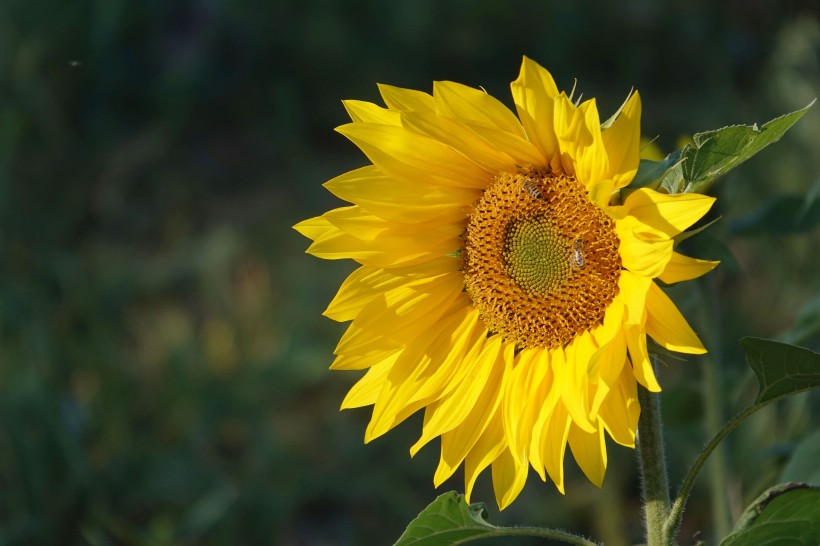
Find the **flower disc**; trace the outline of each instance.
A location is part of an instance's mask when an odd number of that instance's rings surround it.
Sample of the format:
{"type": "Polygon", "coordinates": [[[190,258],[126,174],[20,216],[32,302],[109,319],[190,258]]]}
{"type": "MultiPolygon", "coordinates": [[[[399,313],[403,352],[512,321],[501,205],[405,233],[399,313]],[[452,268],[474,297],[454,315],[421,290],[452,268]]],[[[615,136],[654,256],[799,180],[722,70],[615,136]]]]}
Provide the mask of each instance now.
{"type": "Polygon", "coordinates": [[[529,169],[514,173],[500,173],[473,208],[465,238],[465,284],[472,301],[491,330],[514,342],[518,348],[536,347],[551,348],[565,345],[580,333],[602,323],[607,308],[617,293],[621,264],[613,221],[587,198],[585,187],[573,177],[538,169],[529,169]]]}

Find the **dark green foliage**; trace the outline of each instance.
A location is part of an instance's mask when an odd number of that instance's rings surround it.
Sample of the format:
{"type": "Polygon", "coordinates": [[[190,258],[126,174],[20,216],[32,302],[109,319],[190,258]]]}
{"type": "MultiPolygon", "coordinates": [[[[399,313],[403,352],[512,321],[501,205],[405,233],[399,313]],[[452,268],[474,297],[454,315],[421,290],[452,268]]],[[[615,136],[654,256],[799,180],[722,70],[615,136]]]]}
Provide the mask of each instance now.
{"type": "MultiPolygon", "coordinates": [[[[437,447],[425,448],[412,462],[406,452],[420,430],[417,419],[367,446],[361,444],[368,411],[336,412],[356,374],[327,372],[342,327],[319,316],[351,264],[321,262],[302,254],[307,242],[289,226],[337,204],[320,183],[366,160],[331,129],[345,121],[341,98],[377,100],[376,81],[431,90],[431,79],[449,79],[483,87],[510,105],[508,83],[516,77],[522,53],[551,68],[561,87],[596,97],[604,119],[617,108],[633,84],[643,94],[643,131],[670,152],[678,135],[773,116],[805,106],[820,86],[812,51],[817,29],[806,3],[739,2],[605,2],[591,10],[569,3],[424,0],[418,2],[82,0],[75,2],[7,0],[0,7],[0,544],[133,545],[184,544],[387,544],[400,534],[411,517],[437,494],[432,487],[437,447]]],[[[728,239],[743,270],[714,272],[723,307],[718,357],[730,407],[743,392],[742,355],[731,352],[740,336],[789,333],[800,308],[818,292],[817,226],[798,235],[757,231],[759,237],[728,239]]],[[[567,464],[567,497],[532,478],[517,504],[497,515],[486,476],[479,480],[475,497],[489,503],[492,522],[558,526],[617,545],[640,538],[632,452],[610,444],[610,470],[602,493],[586,483],[572,463],[567,464]]],[[[818,172],[817,107],[791,133],[724,179],[714,237],[780,195],[803,195],[818,172]]],[[[736,441],[732,484],[744,479],[746,500],[766,488],[789,459],[791,447],[810,427],[814,399],[763,416],[736,441]]],[[[671,404],[670,468],[683,469],[705,439],[684,403],[671,404]]],[[[696,392],[699,360],[669,361],[660,374],[665,391],[696,392]]],[[[703,501],[687,512],[687,531],[710,528],[703,501]]],[[[698,296],[682,286],[672,294],[692,318],[698,296]]],[[[681,246],[693,256],[704,248],[696,236],[681,246]]],[[[801,343],[816,348],[816,329],[806,328],[801,343]]],[[[462,489],[460,474],[446,487],[462,489]]]]}
{"type": "Polygon", "coordinates": [[[747,356],[747,362],[754,372],[759,382],[759,390],[755,404],[765,403],[812,389],[820,386],[820,354],[801,347],[759,338],[743,338],[740,343],[747,356]]]}
{"type": "Polygon", "coordinates": [[[731,535],[721,542],[721,546],[737,546],[749,544],[760,545],[776,545],[783,544],[812,546],[820,542],[820,487],[791,483],[774,487],[762,494],[742,515],[731,535]]]}

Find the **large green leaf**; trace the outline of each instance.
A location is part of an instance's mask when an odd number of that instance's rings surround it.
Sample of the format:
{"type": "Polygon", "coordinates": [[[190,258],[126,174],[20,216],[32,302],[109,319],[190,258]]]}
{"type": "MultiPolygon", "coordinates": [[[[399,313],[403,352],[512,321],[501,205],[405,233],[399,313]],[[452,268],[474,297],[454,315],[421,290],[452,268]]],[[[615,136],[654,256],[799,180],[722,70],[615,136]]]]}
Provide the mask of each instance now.
{"type": "Polygon", "coordinates": [[[759,127],[755,124],[750,126],[740,125],[694,134],[693,143],[684,147],[681,156],[683,160],[682,171],[686,185],[685,192],[703,192],[719,177],[748,159],[767,146],[779,140],[785,132],[799,120],[814,103],[813,100],[809,105],[797,111],[777,118],[759,127]]]}
{"type": "MultiPolygon", "coordinates": [[[[635,189],[644,186],[662,190],[672,194],[687,192],[704,193],[715,180],[754,155],[767,146],[779,140],[806,112],[816,101],[812,101],[809,105],[795,112],[782,116],[762,125],[737,125],[695,134],[692,143],[659,161],[641,160],[636,175],[628,188],[635,189]]],[[[808,222],[814,217],[809,215],[808,222]]]]}
{"type": "Polygon", "coordinates": [[[409,525],[394,546],[428,546],[458,544],[476,536],[485,535],[497,528],[485,521],[486,509],[482,503],[472,504],[467,504],[463,496],[454,492],[449,492],[441,495],[418,515],[409,525]]]}
{"type": "Polygon", "coordinates": [[[808,349],[780,342],[758,338],[748,337],[741,339],[740,343],[746,353],[747,361],[759,380],[759,392],[757,397],[756,404],[762,404],[776,399],[820,386],[820,354],[808,349]]]}
{"type": "Polygon", "coordinates": [[[721,542],[721,546],[735,546],[752,545],[817,546],[820,542],[820,489],[806,484],[791,483],[777,486],[769,490],[755,500],[744,512],[732,533],[721,542]]]}
{"type": "Polygon", "coordinates": [[[410,524],[394,546],[453,546],[480,539],[509,536],[538,536],[580,546],[594,546],[595,543],[563,531],[531,527],[523,527],[505,528],[492,525],[485,520],[486,512],[484,503],[467,504],[463,495],[449,492],[441,495],[418,515],[410,524]]]}

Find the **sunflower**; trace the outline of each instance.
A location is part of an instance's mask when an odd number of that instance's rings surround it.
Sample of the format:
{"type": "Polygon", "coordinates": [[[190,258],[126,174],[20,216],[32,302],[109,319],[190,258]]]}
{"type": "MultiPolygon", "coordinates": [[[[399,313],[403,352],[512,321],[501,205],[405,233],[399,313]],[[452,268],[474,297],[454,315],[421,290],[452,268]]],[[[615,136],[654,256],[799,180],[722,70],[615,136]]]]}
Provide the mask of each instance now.
{"type": "Polygon", "coordinates": [[[634,178],[639,162],[641,101],[633,91],[613,118],[601,125],[595,99],[576,102],[557,88],[549,71],[525,56],[518,79],[510,84],[518,117],[485,91],[451,82],[435,82],[432,95],[420,91],[379,85],[386,108],[362,101],[343,101],[353,122],[336,129],[362,150],[372,164],[341,175],[324,184],[329,191],[351,204],[297,224],[294,228],[313,241],[306,252],[323,259],[353,259],[361,265],[346,279],[324,314],[335,321],[352,321],[337,346],[331,370],[368,370],[345,397],[341,409],[374,406],[364,442],[376,439],[419,410],[424,410],[423,428],[411,454],[439,436],[441,458],[433,480],[438,487],[463,464],[467,499],[479,474],[490,465],[498,507],[507,507],[523,488],[530,466],[544,481],[548,476],[563,494],[566,445],[589,480],[601,486],[607,464],[606,435],[620,445],[634,447],[639,414],[638,383],[650,391],[661,391],[647,351],[647,335],[667,350],[693,354],[706,352],[696,334],[654,279],[670,284],[700,276],[718,264],[675,253],[673,238],[706,214],[715,199],[699,194],[669,195],[645,188],[620,193],[634,178]]]}

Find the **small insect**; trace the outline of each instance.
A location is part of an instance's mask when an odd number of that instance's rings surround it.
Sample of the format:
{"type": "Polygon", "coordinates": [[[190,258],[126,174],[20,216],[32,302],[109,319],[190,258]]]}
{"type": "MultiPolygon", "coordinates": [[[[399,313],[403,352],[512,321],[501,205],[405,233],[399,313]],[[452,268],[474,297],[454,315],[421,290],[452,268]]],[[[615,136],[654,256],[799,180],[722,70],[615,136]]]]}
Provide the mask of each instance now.
{"type": "Polygon", "coordinates": [[[585,264],[585,260],[583,252],[583,241],[580,239],[576,239],[573,244],[573,247],[571,257],[571,264],[579,268],[583,268],[585,264]]]}
{"type": "Polygon", "coordinates": [[[536,199],[541,199],[541,193],[539,189],[535,184],[533,180],[526,178],[522,186],[525,191],[532,197],[536,199]]]}

